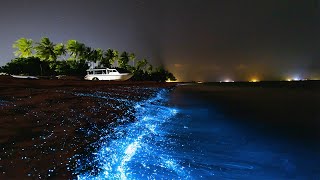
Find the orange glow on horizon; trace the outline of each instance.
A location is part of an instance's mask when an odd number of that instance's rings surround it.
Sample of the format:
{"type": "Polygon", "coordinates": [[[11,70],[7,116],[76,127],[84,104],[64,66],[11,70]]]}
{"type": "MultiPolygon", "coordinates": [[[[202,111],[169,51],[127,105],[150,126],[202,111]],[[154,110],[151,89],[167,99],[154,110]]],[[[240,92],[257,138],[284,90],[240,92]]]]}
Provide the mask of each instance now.
{"type": "Polygon", "coordinates": [[[171,80],[167,80],[165,81],[169,83],[172,82],[178,82],[178,80],[173,81],[171,80]]]}
{"type": "Polygon", "coordinates": [[[248,82],[259,82],[260,80],[256,78],[250,78],[252,79],[248,82]]]}

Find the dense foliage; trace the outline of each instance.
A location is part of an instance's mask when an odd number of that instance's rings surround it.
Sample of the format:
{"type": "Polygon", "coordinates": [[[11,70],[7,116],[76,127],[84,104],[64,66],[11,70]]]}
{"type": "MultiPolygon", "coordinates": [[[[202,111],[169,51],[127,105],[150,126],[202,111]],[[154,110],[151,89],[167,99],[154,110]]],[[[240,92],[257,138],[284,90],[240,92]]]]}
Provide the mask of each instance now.
{"type": "Polygon", "coordinates": [[[20,38],[13,44],[13,48],[17,51],[13,52],[17,57],[0,68],[0,72],[11,74],[20,74],[38,76],[72,75],[81,76],[85,75],[86,71],[89,67],[89,64],[107,68],[114,67],[119,67],[127,70],[133,73],[135,75],[130,80],[141,81],[147,80],[150,81],[157,81],[176,80],[173,74],[162,67],[155,68],[145,59],[136,61],[136,57],[134,53],[129,53],[125,51],[120,53],[117,50],[109,49],[105,51],[99,48],[95,49],[87,46],[86,45],[75,40],[70,40],[65,44],[61,43],[55,44],[47,37],[43,37],[39,42],[34,43],[32,39],[20,38]]]}

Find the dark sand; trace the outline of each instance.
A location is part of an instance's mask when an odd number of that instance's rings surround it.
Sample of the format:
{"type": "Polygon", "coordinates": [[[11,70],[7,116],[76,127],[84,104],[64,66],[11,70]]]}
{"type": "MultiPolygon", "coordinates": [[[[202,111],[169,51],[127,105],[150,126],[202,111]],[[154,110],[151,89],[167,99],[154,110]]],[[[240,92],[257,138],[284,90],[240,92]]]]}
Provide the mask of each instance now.
{"type": "Polygon", "coordinates": [[[214,83],[202,84],[195,86],[184,86],[176,90],[188,92],[190,96],[199,98],[212,104],[225,115],[238,122],[240,126],[254,130],[260,133],[264,133],[268,135],[304,143],[318,144],[317,142],[320,136],[320,81],[303,81],[299,82],[272,82],[250,83],[214,83]]]}
{"type": "Polygon", "coordinates": [[[94,82],[79,80],[32,80],[16,79],[6,76],[0,76],[0,147],[1,151],[0,158],[0,179],[23,179],[30,178],[34,179],[43,178],[47,180],[48,176],[59,179],[68,179],[73,178],[71,172],[67,169],[72,167],[72,160],[69,160],[76,154],[82,154],[87,151],[88,145],[96,141],[99,136],[99,129],[113,122],[122,117],[130,118],[133,122],[135,119],[130,112],[132,108],[126,106],[117,100],[109,101],[107,105],[102,104],[106,102],[98,98],[83,96],[76,96],[75,93],[85,93],[90,94],[99,91],[117,99],[126,99],[134,101],[140,101],[148,98],[156,92],[158,88],[171,88],[176,84],[145,82],[108,82],[104,81],[94,82]]]}
{"type": "MultiPolygon", "coordinates": [[[[85,96],[77,96],[73,93],[92,93],[98,91],[107,93],[117,98],[138,101],[146,99],[153,95],[158,88],[169,88],[176,85],[171,83],[131,82],[92,82],[77,80],[29,80],[15,79],[8,77],[0,76],[0,141],[1,145],[0,166],[0,179],[24,179],[30,176],[34,179],[51,177],[61,179],[67,179],[72,178],[72,173],[67,168],[72,166],[72,160],[68,159],[75,155],[85,153],[89,144],[97,141],[99,128],[111,123],[122,116],[134,120],[130,113],[131,109],[117,101],[110,101],[107,107],[101,99],[85,96]]],[[[181,86],[175,90],[180,91],[186,91],[191,96],[209,102],[230,119],[239,122],[239,126],[271,136],[288,139],[305,143],[317,144],[317,140],[320,136],[320,110],[320,82],[313,82],[231,83],[216,83],[193,86],[181,86]]]]}

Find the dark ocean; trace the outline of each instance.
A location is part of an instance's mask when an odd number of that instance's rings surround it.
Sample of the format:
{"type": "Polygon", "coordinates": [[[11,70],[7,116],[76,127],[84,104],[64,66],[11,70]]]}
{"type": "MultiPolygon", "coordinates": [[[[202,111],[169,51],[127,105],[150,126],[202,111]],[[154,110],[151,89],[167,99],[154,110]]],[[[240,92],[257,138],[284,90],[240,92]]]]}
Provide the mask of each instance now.
{"type": "MultiPolygon", "coordinates": [[[[221,109],[220,105],[222,100],[215,101],[214,93],[219,93],[223,96],[223,91],[229,90],[224,88],[214,91],[217,87],[211,84],[203,85],[188,84],[190,85],[181,86],[174,90],[170,97],[170,103],[179,109],[179,113],[176,119],[184,119],[184,125],[188,128],[180,134],[181,140],[188,147],[183,149],[181,153],[185,154],[185,158],[192,162],[192,167],[190,176],[194,179],[303,179],[320,179],[320,153],[317,141],[317,137],[311,137],[312,134],[298,136],[300,131],[296,132],[295,127],[290,127],[290,122],[284,121],[280,128],[274,126],[280,122],[265,123],[265,118],[263,113],[252,116],[238,116],[228,114],[231,110],[223,110],[229,107],[226,103],[221,109]],[[250,120],[244,119],[248,117],[252,118],[250,120]]],[[[283,116],[278,111],[272,112],[274,104],[272,103],[262,106],[270,111],[265,110],[273,116],[283,116]]],[[[259,91],[262,87],[255,89],[249,86],[247,91],[259,91]]],[[[287,94],[298,89],[286,89],[284,94],[287,94]]],[[[269,91],[281,91],[281,89],[277,88],[269,91]]],[[[281,109],[290,108],[283,105],[281,109]]],[[[241,92],[240,90],[235,90],[234,93],[241,92]]],[[[317,118],[315,115],[307,118],[317,118]]],[[[239,110],[242,102],[238,103],[239,110]]],[[[300,112],[302,115],[309,112],[300,112]]],[[[234,110],[238,108],[231,105],[234,110]]],[[[303,121],[308,121],[308,119],[300,119],[303,121]]],[[[259,96],[257,96],[257,101],[259,103],[259,96]]],[[[240,89],[245,87],[235,87],[240,89]]]]}
{"type": "MultiPolygon", "coordinates": [[[[295,105],[297,99],[301,98],[298,103],[302,102],[306,92],[295,89],[279,89],[259,87],[224,87],[212,85],[183,84],[170,91],[161,89],[156,96],[146,101],[139,102],[134,105],[137,122],[115,128],[113,138],[106,137],[107,141],[101,145],[101,149],[94,153],[93,163],[100,169],[98,174],[86,173],[77,175],[78,179],[246,179],[260,180],[291,179],[320,179],[320,153],[317,138],[313,133],[307,133],[309,126],[298,128],[297,124],[306,120],[299,121],[300,117],[313,118],[318,116],[314,115],[303,116],[307,113],[316,113],[317,108],[295,113],[288,114],[291,110],[290,104],[295,105]],[[281,100],[280,96],[288,100],[281,100]]],[[[314,94],[318,91],[306,91],[314,94]]]]}

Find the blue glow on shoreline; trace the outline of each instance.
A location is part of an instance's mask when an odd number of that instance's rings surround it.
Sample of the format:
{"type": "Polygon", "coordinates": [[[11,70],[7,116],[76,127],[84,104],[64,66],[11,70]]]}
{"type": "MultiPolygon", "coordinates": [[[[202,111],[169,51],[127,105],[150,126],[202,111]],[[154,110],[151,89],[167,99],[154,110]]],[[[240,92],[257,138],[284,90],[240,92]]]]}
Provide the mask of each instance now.
{"type": "Polygon", "coordinates": [[[1,100],[0,98],[0,107],[3,106],[9,106],[9,102],[4,100],[1,100]]]}
{"type": "MultiPolygon", "coordinates": [[[[179,162],[169,155],[169,152],[173,150],[168,144],[172,143],[166,136],[168,132],[165,127],[165,123],[171,120],[178,112],[176,109],[164,106],[166,99],[167,90],[161,90],[155,97],[145,101],[136,103],[134,106],[136,121],[127,125],[120,125],[114,128],[113,135],[109,135],[100,138],[105,139],[101,143],[100,149],[94,153],[93,162],[88,166],[97,166],[96,169],[100,169],[99,173],[87,172],[77,175],[77,179],[161,179],[170,177],[176,179],[191,179],[190,174],[179,162]]],[[[79,162],[76,166],[82,166],[79,162]]],[[[77,94],[80,96],[83,94],[77,94]]]]}

